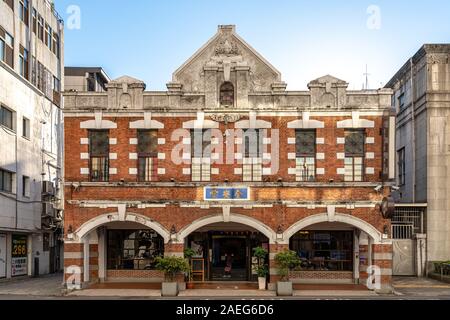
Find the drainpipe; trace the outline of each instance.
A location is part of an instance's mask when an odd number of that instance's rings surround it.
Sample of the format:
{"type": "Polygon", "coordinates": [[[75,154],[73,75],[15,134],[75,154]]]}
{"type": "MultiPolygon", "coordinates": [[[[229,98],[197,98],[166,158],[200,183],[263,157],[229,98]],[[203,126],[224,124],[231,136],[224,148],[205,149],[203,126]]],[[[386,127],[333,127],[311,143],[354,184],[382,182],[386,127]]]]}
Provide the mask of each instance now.
{"type": "Polygon", "coordinates": [[[413,183],[412,196],[412,202],[415,203],[416,201],[416,154],[415,150],[416,146],[415,121],[415,96],[414,87],[413,60],[414,59],[410,58],[410,62],[411,84],[411,95],[412,117],[412,179],[413,183]]]}

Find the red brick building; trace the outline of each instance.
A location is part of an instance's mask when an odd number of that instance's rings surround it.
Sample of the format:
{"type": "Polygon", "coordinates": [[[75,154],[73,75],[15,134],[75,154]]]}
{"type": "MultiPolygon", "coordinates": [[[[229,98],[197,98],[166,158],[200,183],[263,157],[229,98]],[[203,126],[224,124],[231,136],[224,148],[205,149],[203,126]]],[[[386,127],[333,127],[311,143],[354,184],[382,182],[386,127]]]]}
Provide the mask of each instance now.
{"type": "Polygon", "coordinates": [[[366,268],[370,265],[380,266],[383,284],[390,284],[392,252],[389,221],[381,215],[382,200],[389,195],[394,175],[394,124],[391,112],[391,91],[387,89],[358,91],[348,91],[346,82],[327,75],[308,83],[309,91],[289,92],[276,69],[236,34],[233,26],[220,26],[217,34],[175,72],[166,92],[145,91],[145,83],[129,77],[122,77],[107,84],[107,92],[65,92],[65,267],[80,266],[84,282],[107,281],[162,281],[162,275],[154,269],[154,258],[159,255],[182,255],[185,247],[190,246],[197,252],[199,281],[254,281],[252,249],[262,245],[269,250],[271,284],[277,280],[277,272],[273,259],[276,253],[288,248],[297,252],[302,260],[302,268],[293,272],[291,277],[297,282],[359,283],[367,277],[366,268]]]}

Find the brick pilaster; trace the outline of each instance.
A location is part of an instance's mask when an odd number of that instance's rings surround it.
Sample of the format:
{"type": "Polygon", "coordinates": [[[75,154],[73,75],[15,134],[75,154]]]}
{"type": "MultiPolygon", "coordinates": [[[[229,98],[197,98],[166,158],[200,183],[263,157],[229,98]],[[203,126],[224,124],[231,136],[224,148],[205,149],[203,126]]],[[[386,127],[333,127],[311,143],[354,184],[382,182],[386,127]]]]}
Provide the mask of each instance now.
{"type": "Polygon", "coordinates": [[[275,260],[275,255],[280,252],[282,252],[289,249],[289,245],[287,244],[270,244],[269,247],[269,282],[272,283],[276,283],[279,279],[280,281],[280,277],[278,274],[277,266],[275,260]]]}
{"type": "Polygon", "coordinates": [[[392,244],[372,244],[372,265],[377,266],[381,269],[381,281],[382,287],[390,287],[392,284],[392,252],[393,248],[392,244]]]}

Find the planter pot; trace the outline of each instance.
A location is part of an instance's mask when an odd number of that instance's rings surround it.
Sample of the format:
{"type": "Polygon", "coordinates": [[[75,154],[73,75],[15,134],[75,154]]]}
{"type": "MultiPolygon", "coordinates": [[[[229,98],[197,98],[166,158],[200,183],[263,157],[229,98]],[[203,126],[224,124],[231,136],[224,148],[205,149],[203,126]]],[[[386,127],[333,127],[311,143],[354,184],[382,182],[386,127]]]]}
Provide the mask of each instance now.
{"type": "Polygon", "coordinates": [[[258,277],[258,280],[259,290],[265,290],[266,288],[266,278],[264,277],[258,277]]]}
{"type": "Polygon", "coordinates": [[[194,289],[194,287],[195,287],[193,282],[187,282],[186,285],[186,289],[194,289]]]}
{"type": "Polygon", "coordinates": [[[178,294],[179,293],[178,284],[177,282],[163,282],[162,284],[161,295],[164,297],[176,297],[178,294]]]}
{"type": "Polygon", "coordinates": [[[277,295],[280,296],[292,296],[293,294],[293,287],[292,282],[288,281],[290,282],[277,282],[277,295]]]}

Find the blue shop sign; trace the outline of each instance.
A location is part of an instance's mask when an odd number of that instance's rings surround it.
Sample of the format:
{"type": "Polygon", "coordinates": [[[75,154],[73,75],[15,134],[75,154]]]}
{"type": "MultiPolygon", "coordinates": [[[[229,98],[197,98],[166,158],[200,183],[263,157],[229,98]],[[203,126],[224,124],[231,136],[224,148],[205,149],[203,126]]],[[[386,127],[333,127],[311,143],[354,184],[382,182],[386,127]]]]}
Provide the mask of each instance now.
{"type": "Polygon", "coordinates": [[[220,201],[241,200],[250,200],[250,192],[249,188],[245,187],[205,187],[204,194],[205,200],[212,201],[220,201]]]}

